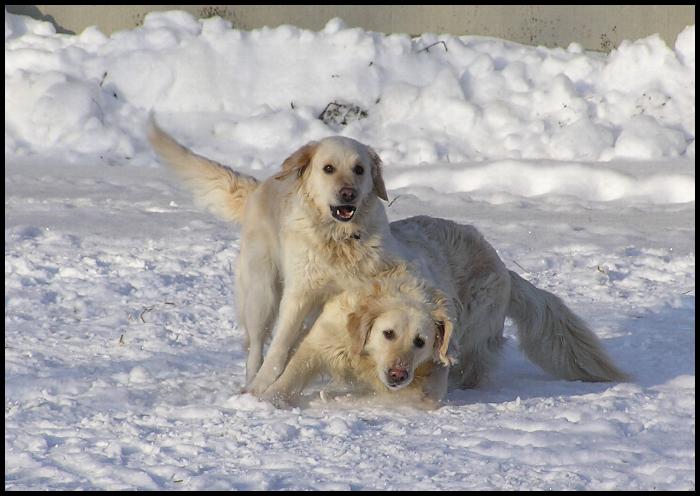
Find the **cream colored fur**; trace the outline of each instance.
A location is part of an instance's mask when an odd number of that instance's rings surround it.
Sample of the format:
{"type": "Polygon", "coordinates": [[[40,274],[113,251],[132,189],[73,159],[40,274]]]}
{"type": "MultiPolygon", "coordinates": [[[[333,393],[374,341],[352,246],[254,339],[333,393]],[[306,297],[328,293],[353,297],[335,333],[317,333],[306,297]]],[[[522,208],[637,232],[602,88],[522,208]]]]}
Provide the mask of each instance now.
{"type": "Polygon", "coordinates": [[[354,287],[328,301],[316,322],[292,357],[284,373],[264,394],[269,400],[294,403],[307,383],[324,371],[341,380],[361,385],[376,393],[428,407],[438,406],[448,388],[471,388],[481,383],[495,364],[503,341],[504,318],[509,315],[516,323],[521,348],[532,361],[555,376],[570,380],[603,381],[625,380],[626,376],[609,359],[593,332],[557,296],[537,288],[506,268],[492,247],[475,228],[440,219],[419,216],[391,223],[392,233],[402,245],[404,255],[415,261],[406,269],[399,267],[378,274],[374,284],[354,287]],[[399,390],[390,390],[385,379],[388,367],[397,362],[405,363],[410,368],[412,380],[399,390]],[[417,349],[412,340],[418,333],[425,338],[426,349],[417,349]],[[432,325],[436,321],[449,323],[441,339],[439,326],[432,325]],[[381,333],[388,328],[394,331],[394,339],[386,340],[381,333]],[[448,342],[451,356],[437,349],[448,342]]]}
{"type": "Polygon", "coordinates": [[[197,155],[179,144],[160,129],[152,119],[149,138],[155,150],[190,186],[198,202],[222,218],[239,222],[242,226],[240,255],[237,262],[236,285],[238,316],[246,331],[248,340],[247,391],[260,396],[283,370],[290,350],[301,336],[303,320],[317,312],[326,300],[358,279],[371,277],[385,267],[392,259],[391,237],[385,211],[378,198],[386,200],[386,193],[381,174],[381,161],[372,149],[350,138],[332,137],[306,144],[285,160],[279,173],[261,182],[197,155]],[[331,206],[341,204],[340,189],[350,187],[357,191],[356,210],[350,222],[341,222],[332,217],[331,206]],[[274,325],[275,330],[263,363],[263,346],[274,325]],[[326,165],[332,165],[333,173],[324,172],[326,165]]]}
{"type": "Polygon", "coordinates": [[[400,363],[410,368],[411,380],[390,394],[433,406],[443,397],[448,386],[468,388],[479,384],[495,364],[503,339],[504,317],[511,316],[517,324],[521,348],[532,361],[558,377],[594,381],[620,380],[626,377],[606,355],[594,334],[558,297],[535,287],[506,268],[496,253],[475,228],[421,215],[389,224],[379,198],[386,200],[379,158],[371,149],[349,138],[333,137],[304,145],[286,160],[278,174],[261,182],[197,155],[179,144],[152,123],[149,136],[155,150],[189,184],[198,202],[220,217],[242,223],[241,248],[236,276],[238,314],[248,336],[247,389],[255,395],[269,397],[295,397],[314,375],[325,368],[335,374],[364,384],[374,391],[387,392],[386,373],[391,364],[400,363]],[[350,222],[341,223],[332,217],[330,206],[339,203],[339,190],[350,185],[358,191],[357,210],[350,222]],[[303,336],[303,321],[322,312],[279,382],[267,389],[283,371],[290,353],[303,336]],[[398,338],[391,341],[382,338],[382,327],[394,327],[398,338]],[[427,346],[417,350],[413,344],[416,332],[421,332],[427,346]],[[263,363],[263,344],[275,325],[275,331],[263,363]],[[449,344],[456,361],[450,363],[445,346],[449,344]],[[333,164],[333,174],[324,173],[325,165],[333,164]],[[358,164],[364,168],[365,174],[356,173],[358,164]]]}
{"type": "Polygon", "coordinates": [[[320,315],[293,354],[283,373],[266,391],[263,397],[278,404],[295,403],[306,385],[317,376],[323,373],[329,374],[338,381],[349,384],[355,389],[385,396],[392,403],[399,402],[426,408],[436,408],[446,392],[448,372],[452,359],[447,353],[454,316],[445,296],[418,278],[402,263],[390,269],[379,273],[372,284],[356,284],[327,301],[320,315]],[[387,382],[387,370],[400,362],[410,371],[410,378],[402,387],[391,388],[387,382]],[[391,329],[393,336],[390,342],[384,337],[383,330],[391,329]],[[419,349],[414,341],[418,336],[424,341],[419,349]]]}
{"type": "Polygon", "coordinates": [[[162,159],[172,167],[193,192],[196,203],[201,207],[206,208],[222,219],[241,223],[246,201],[251,192],[259,186],[259,182],[254,178],[234,171],[223,165],[194,153],[178,143],[160,129],[152,119],[149,129],[149,139],[153,147],[162,159]]]}

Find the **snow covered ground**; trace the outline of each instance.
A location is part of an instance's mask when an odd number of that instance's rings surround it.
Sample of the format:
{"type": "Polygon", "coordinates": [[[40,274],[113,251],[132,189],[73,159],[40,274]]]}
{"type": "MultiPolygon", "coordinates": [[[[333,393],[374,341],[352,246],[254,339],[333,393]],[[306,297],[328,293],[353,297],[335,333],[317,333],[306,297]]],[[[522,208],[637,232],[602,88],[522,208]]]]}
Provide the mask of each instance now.
{"type": "Polygon", "coordinates": [[[243,32],[218,19],[199,21],[181,12],[148,15],[143,27],[107,37],[94,28],[75,36],[57,35],[48,24],[5,13],[5,489],[25,489],[443,489],[695,489],[695,26],[682,32],[673,48],[656,36],[624,43],[609,55],[585,52],[577,45],[552,50],[479,37],[380,35],[330,21],[321,33],[289,27],[243,32]],[[554,380],[518,353],[512,326],[501,364],[486,385],[474,390],[450,392],[447,405],[434,412],[392,408],[355,397],[311,394],[301,408],[282,410],[238,392],[244,381],[243,332],[237,321],[232,280],[240,230],[194,208],[187,192],[153,158],[142,129],[152,108],[165,128],[199,152],[259,177],[268,177],[289,153],[308,140],[337,133],[371,144],[384,159],[391,220],[427,213],[478,226],[511,269],[559,296],[590,323],[618,364],[635,377],[629,384],[595,384],[554,380]],[[317,119],[332,100],[359,109],[347,125],[317,119]]]}

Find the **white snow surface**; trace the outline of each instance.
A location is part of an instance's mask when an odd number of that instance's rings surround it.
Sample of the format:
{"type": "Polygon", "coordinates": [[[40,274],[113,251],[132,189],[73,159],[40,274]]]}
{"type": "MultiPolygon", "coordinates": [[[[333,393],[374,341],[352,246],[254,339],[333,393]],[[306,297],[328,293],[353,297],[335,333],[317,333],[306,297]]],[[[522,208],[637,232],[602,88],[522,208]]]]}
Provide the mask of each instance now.
{"type": "Polygon", "coordinates": [[[147,15],[142,27],[106,36],[94,27],[74,36],[57,34],[50,24],[5,13],[5,488],[9,490],[227,490],[231,489],[550,490],[694,490],[695,482],[695,26],[687,27],[670,48],[657,35],[623,43],[609,54],[585,52],[579,45],[553,49],[525,46],[493,38],[425,34],[417,38],[349,29],[337,18],[317,33],[290,26],[241,32],[219,17],[201,21],[177,11],[147,15]],[[591,325],[614,360],[634,377],[632,383],[587,383],[556,380],[524,359],[509,321],[501,363],[486,383],[472,390],[450,392],[445,406],[430,413],[346,394],[323,383],[314,386],[300,407],[284,410],[239,392],[245,377],[244,333],[237,321],[232,281],[241,230],[194,208],[188,193],[155,159],[145,140],[144,127],[150,110],[168,131],[198,152],[260,178],[268,177],[288,154],[307,141],[338,133],[372,145],[384,160],[391,221],[423,213],[475,225],[496,248],[508,267],[542,288],[559,295],[591,325]],[[317,119],[331,101],[360,106],[368,115],[342,126],[317,119]]]}

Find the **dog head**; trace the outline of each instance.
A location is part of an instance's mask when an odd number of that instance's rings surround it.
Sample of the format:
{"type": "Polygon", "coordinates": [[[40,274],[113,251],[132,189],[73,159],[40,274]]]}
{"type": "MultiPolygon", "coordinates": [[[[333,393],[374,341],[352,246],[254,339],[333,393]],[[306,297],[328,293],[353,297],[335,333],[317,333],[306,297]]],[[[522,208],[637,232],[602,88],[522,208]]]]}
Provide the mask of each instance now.
{"type": "Polygon", "coordinates": [[[387,200],[387,195],[381,172],[381,160],[374,150],[351,138],[335,136],[306,144],[285,160],[282,166],[282,172],[274,177],[281,180],[293,174],[301,181],[304,192],[316,209],[325,217],[341,223],[351,222],[359,210],[374,196],[387,200]]]}
{"type": "Polygon", "coordinates": [[[445,366],[452,364],[448,349],[453,328],[453,322],[446,298],[440,291],[428,288],[420,284],[387,284],[383,282],[375,282],[372,286],[372,290],[360,297],[353,312],[349,313],[347,326],[353,345],[353,353],[366,355],[374,362],[378,379],[390,390],[397,390],[407,386],[413,381],[416,369],[426,362],[433,361],[445,366]]]}

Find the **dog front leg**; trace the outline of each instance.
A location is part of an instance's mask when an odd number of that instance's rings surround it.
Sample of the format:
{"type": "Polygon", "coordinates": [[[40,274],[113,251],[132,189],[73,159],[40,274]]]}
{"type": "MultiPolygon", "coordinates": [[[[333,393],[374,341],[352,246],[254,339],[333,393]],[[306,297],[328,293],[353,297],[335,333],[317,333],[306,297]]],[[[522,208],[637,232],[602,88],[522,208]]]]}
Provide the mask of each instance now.
{"type": "Polygon", "coordinates": [[[273,402],[276,406],[295,403],[306,385],[318,374],[322,367],[321,360],[313,340],[309,333],[304,339],[292,356],[280,377],[268,387],[262,396],[263,399],[273,402]]]}
{"type": "Polygon", "coordinates": [[[291,348],[296,344],[301,334],[303,321],[313,307],[316,297],[306,292],[294,291],[287,288],[281,300],[278,323],[268,350],[260,369],[251,383],[246,388],[247,392],[260,397],[283,371],[291,348]]]}
{"type": "Polygon", "coordinates": [[[435,364],[433,370],[423,383],[422,388],[426,405],[434,405],[433,408],[439,408],[447,393],[448,385],[449,367],[439,364],[435,364]]]}

